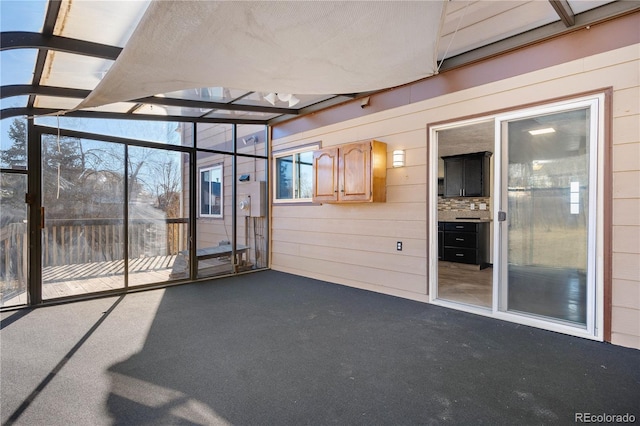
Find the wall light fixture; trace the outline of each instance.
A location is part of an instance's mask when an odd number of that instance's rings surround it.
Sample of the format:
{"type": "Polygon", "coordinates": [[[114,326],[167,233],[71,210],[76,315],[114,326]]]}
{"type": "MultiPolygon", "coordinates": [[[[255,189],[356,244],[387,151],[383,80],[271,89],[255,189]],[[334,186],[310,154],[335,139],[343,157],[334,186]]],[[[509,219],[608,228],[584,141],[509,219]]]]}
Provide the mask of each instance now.
{"type": "Polygon", "coordinates": [[[403,150],[394,150],[393,153],[393,167],[404,167],[405,165],[405,151],[403,150]]]}

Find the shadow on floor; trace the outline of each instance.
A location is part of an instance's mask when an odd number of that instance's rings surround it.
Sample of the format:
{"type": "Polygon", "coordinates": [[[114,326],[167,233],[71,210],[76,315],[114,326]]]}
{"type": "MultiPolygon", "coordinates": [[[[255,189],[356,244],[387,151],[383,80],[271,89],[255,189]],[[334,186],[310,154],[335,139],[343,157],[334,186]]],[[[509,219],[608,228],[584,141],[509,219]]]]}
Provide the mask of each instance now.
{"type": "MultiPolygon", "coordinates": [[[[116,308],[125,296],[123,294],[113,303],[93,325],[60,360],[56,365],[24,400],[8,417],[4,424],[7,426],[14,424],[31,405],[33,402],[67,364],[73,357],[91,337],[94,333],[116,308]]],[[[32,310],[24,309],[25,314],[19,317],[20,319],[32,310]]],[[[32,354],[24,354],[25,357],[29,357],[32,354]]],[[[13,314],[10,318],[15,318],[16,314],[13,314]]]]}
{"type": "Polygon", "coordinates": [[[105,405],[115,424],[258,424],[262,425],[309,424],[418,424],[459,423],[520,424],[574,423],[576,413],[633,413],[638,419],[640,394],[640,351],[622,348],[396,298],[271,271],[217,280],[209,285],[195,284],[166,289],[142,351],[108,368],[112,387],[105,405]]]}

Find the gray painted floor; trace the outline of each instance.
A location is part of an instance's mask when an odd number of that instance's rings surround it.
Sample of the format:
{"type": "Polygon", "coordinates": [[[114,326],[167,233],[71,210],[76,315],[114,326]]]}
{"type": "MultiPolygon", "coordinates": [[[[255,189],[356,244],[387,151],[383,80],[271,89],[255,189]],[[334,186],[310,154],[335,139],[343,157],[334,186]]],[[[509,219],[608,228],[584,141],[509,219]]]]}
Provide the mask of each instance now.
{"type": "Polygon", "coordinates": [[[214,281],[38,309],[2,313],[1,349],[1,422],[29,425],[114,425],[211,424],[264,425],[385,424],[574,424],[575,413],[610,414],[632,414],[640,422],[640,351],[553,333],[415,302],[271,271],[267,271],[214,281]]]}

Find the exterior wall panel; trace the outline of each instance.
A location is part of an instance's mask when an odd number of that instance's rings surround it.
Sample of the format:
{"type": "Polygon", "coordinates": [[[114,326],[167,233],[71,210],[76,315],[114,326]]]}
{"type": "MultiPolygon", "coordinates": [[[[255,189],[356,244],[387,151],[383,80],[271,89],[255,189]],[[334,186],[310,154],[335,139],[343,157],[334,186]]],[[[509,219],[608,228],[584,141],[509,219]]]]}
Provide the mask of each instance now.
{"type": "MultiPolygon", "coordinates": [[[[272,268],[333,282],[423,301],[427,301],[427,172],[427,124],[506,110],[524,105],[545,103],[555,99],[612,87],[612,164],[612,227],[603,231],[612,237],[613,253],[604,253],[612,259],[612,291],[611,342],[640,349],[640,256],[637,236],[640,232],[640,158],[640,72],[640,45],[636,44],[599,54],[577,59],[503,80],[465,89],[356,118],[319,127],[310,126],[303,131],[273,141],[274,150],[320,141],[323,147],[374,138],[388,144],[388,156],[395,149],[405,149],[407,167],[394,169],[389,166],[387,180],[388,200],[380,205],[319,206],[273,207],[273,257],[272,268]],[[403,252],[396,251],[395,241],[404,241],[403,252]]],[[[447,72],[438,76],[441,85],[447,85],[447,72]]],[[[376,106],[376,97],[371,97],[371,107],[376,106]]],[[[325,122],[322,117],[315,117],[317,123],[325,122]]]]}

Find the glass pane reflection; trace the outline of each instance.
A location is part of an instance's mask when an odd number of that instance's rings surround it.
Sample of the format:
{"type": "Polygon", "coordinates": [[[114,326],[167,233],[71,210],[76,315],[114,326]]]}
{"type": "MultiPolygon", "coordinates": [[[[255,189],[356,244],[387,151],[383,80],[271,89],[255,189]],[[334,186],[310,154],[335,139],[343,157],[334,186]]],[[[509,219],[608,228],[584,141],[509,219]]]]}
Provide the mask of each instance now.
{"type": "Polygon", "coordinates": [[[185,179],[188,179],[188,154],[157,149],[137,147],[129,147],[128,153],[129,211],[128,231],[129,257],[129,286],[135,286],[166,281],[185,277],[187,261],[186,254],[188,235],[188,214],[184,209],[184,197],[185,179]]]}
{"type": "Polygon", "coordinates": [[[42,138],[42,201],[45,214],[44,227],[42,231],[42,296],[46,299],[110,290],[124,287],[124,216],[125,182],[124,145],[93,140],[44,134],[42,138]]]}
{"type": "Polygon", "coordinates": [[[10,173],[0,173],[0,201],[1,205],[0,212],[0,246],[0,307],[22,305],[27,303],[27,274],[28,270],[27,247],[27,210],[23,195],[27,192],[27,175],[10,173]]]}
{"type": "Polygon", "coordinates": [[[512,121],[507,124],[509,157],[508,162],[508,310],[543,316],[586,325],[588,223],[589,169],[589,109],[577,110],[512,121]]]}

